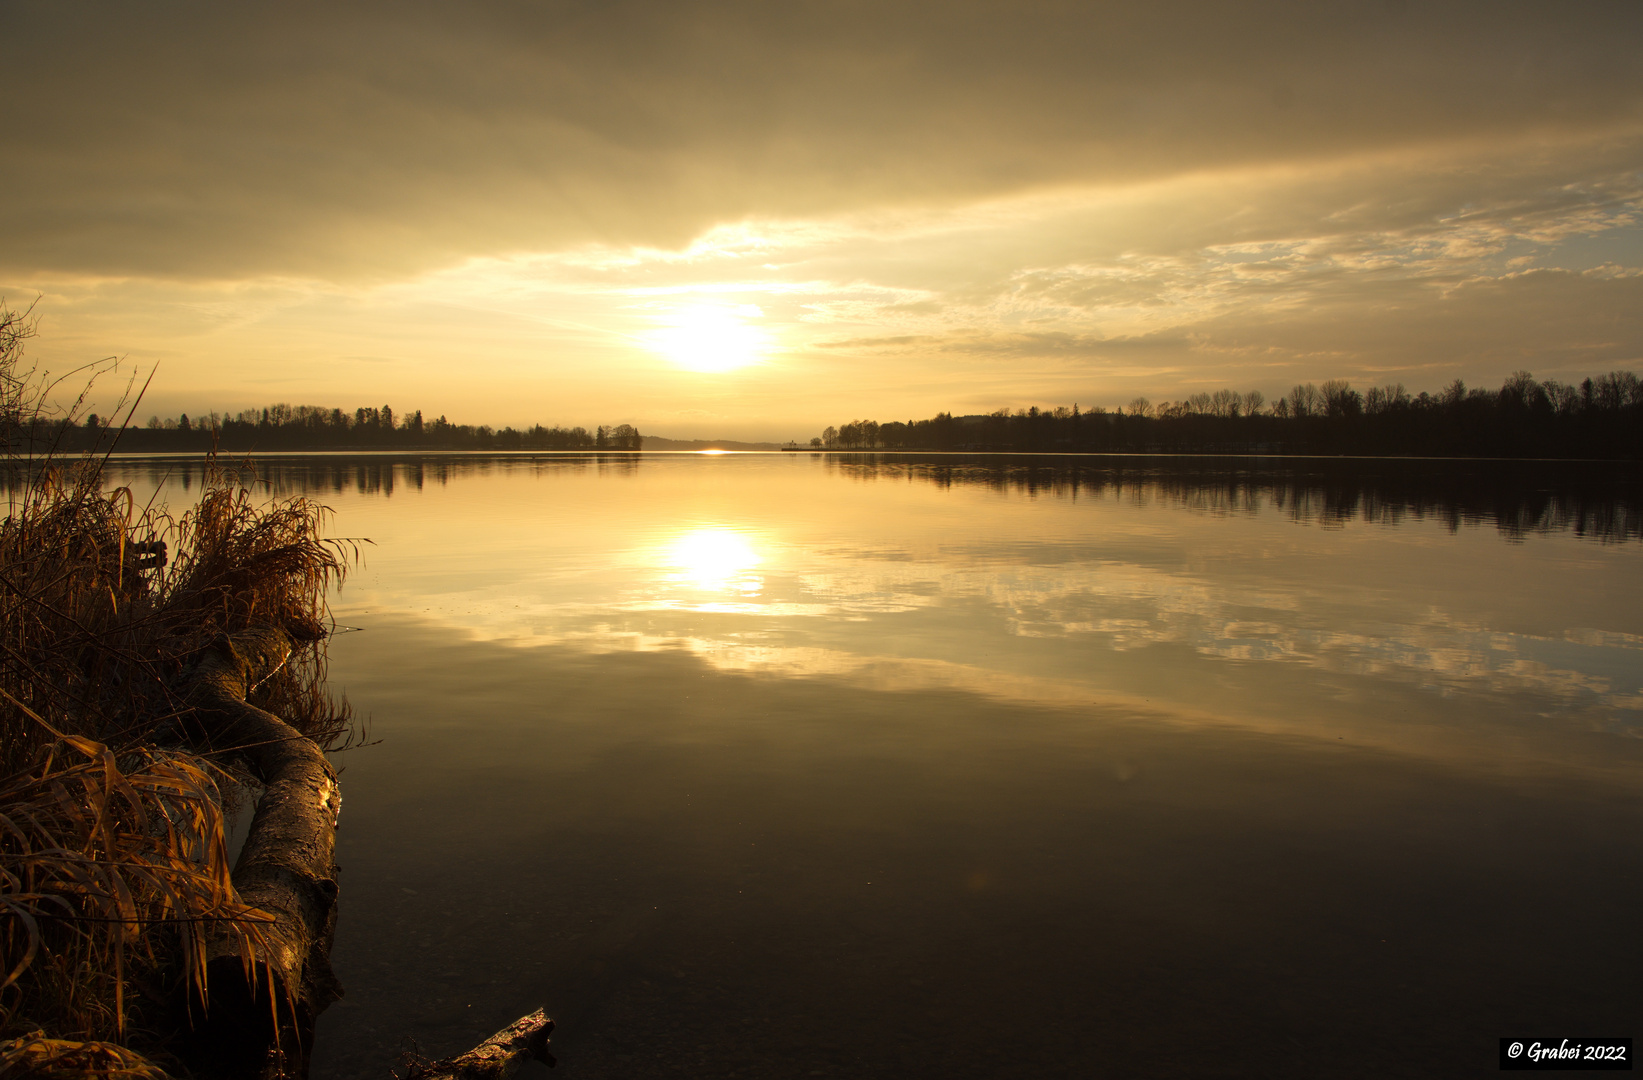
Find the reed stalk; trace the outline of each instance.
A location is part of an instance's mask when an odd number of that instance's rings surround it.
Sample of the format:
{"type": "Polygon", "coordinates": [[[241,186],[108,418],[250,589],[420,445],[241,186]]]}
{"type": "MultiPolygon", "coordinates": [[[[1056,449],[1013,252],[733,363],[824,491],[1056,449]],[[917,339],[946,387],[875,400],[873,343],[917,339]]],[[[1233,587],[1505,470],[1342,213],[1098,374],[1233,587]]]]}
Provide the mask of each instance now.
{"type": "MultiPolygon", "coordinates": [[[[19,438],[52,412],[53,379],[24,364],[23,344],[34,330],[28,314],[0,308],[0,440],[4,441],[5,520],[0,523],[0,1074],[159,1077],[169,1042],[207,995],[205,942],[212,933],[237,933],[249,968],[269,916],[241,902],[231,881],[223,796],[231,759],[187,744],[187,672],[214,639],[256,626],[277,626],[298,645],[290,660],[257,688],[252,700],[328,750],[346,745],[352,730],[347,702],[334,702],[324,689],[327,594],[358,558],[357,546],[321,537],[329,511],[305,499],[258,500],[252,471],[210,465],[204,497],[176,518],[158,503],[140,506],[129,488],[107,489],[105,468],[118,428],[94,451],[68,458],[19,438]]],[[[85,405],[84,392],[64,409],[72,416],[85,405]]]]}

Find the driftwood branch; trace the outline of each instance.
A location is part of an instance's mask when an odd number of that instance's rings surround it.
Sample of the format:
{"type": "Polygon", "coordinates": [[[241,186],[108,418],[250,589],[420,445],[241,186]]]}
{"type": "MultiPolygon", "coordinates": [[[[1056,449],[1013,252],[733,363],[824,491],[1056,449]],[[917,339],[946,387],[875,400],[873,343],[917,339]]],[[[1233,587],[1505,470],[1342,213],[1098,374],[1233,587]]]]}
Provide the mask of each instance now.
{"type": "Polygon", "coordinates": [[[207,947],[207,999],[203,1022],[196,1026],[197,1046],[205,1071],[237,1076],[305,1076],[315,1017],[343,993],[328,963],[336,916],[335,830],[341,801],[336,775],[318,746],[275,715],[245,703],[247,693],[286,662],[293,644],[281,629],[260,628],[218,638],[197,667],[188,690],[193,740],[213,750],[239,753],[264,788],[231,879],[244,902],[274,916],[274,922],[261,927],[264,945],[254,958],[245,957],[237,934],[218,935],[207,947]]]}
{"type": "Polygon", "coordinates": [[[539,1009],[498,1032],[473,1049],[455,1057],[411,1065],[404,1080],[504,1080],[513,1075],[528,1057],[552,1067],[556,1062],[547,1049],[554,1022],[546,1017],[544,1010],[539,1009]]]}

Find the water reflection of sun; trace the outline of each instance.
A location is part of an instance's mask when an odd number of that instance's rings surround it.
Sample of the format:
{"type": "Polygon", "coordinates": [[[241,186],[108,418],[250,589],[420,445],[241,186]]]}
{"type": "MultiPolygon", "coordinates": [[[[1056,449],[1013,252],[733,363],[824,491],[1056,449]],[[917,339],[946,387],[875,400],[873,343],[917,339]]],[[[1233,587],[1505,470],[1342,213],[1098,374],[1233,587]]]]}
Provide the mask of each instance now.
{"type": "Polygon", "coordinates": [[[763,586],[763,578],[753,571],[763,561],[747,534],[725,526],[699,526],[678,534],[666,544],[660,560],[672,582],[706,591],[734,591],[745,596],[757,595],[763,586]]]}

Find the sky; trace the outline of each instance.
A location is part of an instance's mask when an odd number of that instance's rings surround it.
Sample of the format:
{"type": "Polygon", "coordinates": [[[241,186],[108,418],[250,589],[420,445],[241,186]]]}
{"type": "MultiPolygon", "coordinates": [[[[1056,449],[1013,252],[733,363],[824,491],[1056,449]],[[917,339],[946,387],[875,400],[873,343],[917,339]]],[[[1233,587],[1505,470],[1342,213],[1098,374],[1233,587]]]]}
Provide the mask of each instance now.
{"type": "Polygon", "coordinates": [[[359,4],[1,3],[0,86],[9,115],[0,167],[0,298],[39,317],[29,356],[56,374],[110,355],[122,364],[93,394],[109,401],[131,373],[154,376],[137,417],[289,404],[382,405],[490,425],[627,423],[672,438],[807,439],[829,424],[1064,405],[1112,407],[1228,388],[1276,397],[1298,382],[1497,386],[1516,370],[1567,380],[1643,365],[1643,4],[1609,2],[1031,2],[663,2],[659,0],[359,4]]]}

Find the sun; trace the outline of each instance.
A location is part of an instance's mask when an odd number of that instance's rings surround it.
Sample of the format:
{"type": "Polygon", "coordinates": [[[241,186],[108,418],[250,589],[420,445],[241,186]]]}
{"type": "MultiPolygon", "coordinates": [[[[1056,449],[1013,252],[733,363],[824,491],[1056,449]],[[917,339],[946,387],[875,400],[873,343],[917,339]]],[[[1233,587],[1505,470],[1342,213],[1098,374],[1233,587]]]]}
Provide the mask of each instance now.
{"type": "Polygon", "coordinates": [[[701,304],[682,308],[670,314],[667,324],[648,335],[648,344],[652,349],[686,370],[704,373],[728,372],[760,362],[769,343],[766,331],[747,321],[762,317],[762,310],[751,304],[738,306],[701,304]]]}

